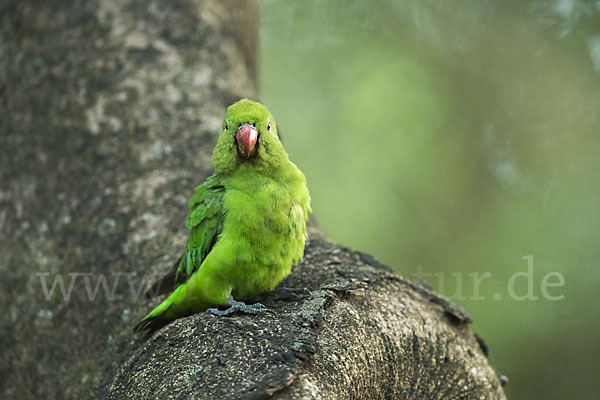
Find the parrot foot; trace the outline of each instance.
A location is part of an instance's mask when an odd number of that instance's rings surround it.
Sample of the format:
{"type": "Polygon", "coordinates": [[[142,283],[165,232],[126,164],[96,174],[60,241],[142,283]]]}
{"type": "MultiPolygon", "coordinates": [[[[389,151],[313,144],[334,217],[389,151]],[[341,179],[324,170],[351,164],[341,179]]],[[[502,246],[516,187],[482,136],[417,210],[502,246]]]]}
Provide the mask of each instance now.
{"type": "Polygon", "coordinates": [[[274,314],[276,313],[273,310],[266,307],[262,304],[258,303],[247,305],[243,302],[230,299],[226,304],[230,307],[224,310],[220,310],[215,308],[209,308],[207,311],[214,315],[221,316],[227,316],[239,311],[244,313],[251,314],[256,314],[268,312],[274,314]]]}

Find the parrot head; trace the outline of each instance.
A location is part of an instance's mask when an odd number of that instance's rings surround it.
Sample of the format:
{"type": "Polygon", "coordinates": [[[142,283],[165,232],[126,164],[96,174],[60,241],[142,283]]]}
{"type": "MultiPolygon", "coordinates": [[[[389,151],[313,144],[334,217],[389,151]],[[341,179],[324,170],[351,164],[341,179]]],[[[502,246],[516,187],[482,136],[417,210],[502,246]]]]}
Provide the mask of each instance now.
{"type": "Polygon", "coordinates": [[[227,110],[223,125],[223,130],[213,153],[213,163],[216,172],[223,173],[232,172],[241,165],[249,165],[258,169],[275,169],[288,159],[285,151],[279,139],[274,118],[264,105],[247,99],[242,99],[230,106],[227,110]]]}

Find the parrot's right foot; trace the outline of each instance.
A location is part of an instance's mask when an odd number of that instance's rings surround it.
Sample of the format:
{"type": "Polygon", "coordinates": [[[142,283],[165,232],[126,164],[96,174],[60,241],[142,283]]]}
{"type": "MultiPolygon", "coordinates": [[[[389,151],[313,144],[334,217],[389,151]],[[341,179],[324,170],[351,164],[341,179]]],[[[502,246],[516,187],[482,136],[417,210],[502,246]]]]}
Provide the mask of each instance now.
{"type": "Polygon", "coordinates": [[[258,303],[247,305],[243,302],[231,299],[230,298],[226,304],[230,307],[224,310],[220,310],[215,308],[209,308],[207,311],[214,315],[221,316],[227,316],[239,311],[249,314],[256,314],[268,312],[275,314],[273,310],[266,307],[262,304],[258,303]]]}

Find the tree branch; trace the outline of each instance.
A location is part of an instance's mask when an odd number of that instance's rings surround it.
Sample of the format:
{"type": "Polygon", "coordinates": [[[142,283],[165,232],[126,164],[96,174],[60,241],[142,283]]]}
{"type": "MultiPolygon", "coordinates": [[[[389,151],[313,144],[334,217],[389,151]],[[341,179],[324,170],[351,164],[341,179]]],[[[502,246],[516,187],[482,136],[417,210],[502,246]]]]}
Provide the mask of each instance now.
{"type": "Polygon", "coordinates": [[[1,398],[209,398],[504,398],[500,382],[468,327],[468,315],[421,284],[398,277],[367,255],[331,243],[313,225],[304,260],[275,291],[264,295],[260,300],[276,311],[276,315],[217,317],[203,313],[174,321],[144,341],[130,332],[136,321],[161,300],[143,298],[142,288],[168,269],[184,244],[186,203],[192,189],[211,173],[210,157],[226,106],[241,97],[255,97],[258,2],[192,1],[60,1],[48,3],[6,2],[1,6],[0,117],[0,218],[1,328],[6,333],[0,344],[1,398]],[[59,284],[50,290],[57,277],[73,290],[63,296],[59,284]],[[305,289],[294,292],[280,287],[305,289]]]}

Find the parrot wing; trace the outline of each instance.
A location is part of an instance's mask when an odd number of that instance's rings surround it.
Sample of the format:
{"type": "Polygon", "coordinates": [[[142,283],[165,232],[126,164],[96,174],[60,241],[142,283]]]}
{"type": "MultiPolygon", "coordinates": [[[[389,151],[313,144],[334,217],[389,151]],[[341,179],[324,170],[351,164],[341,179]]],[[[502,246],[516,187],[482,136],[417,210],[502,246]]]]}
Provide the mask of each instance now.
{"type": "Polygon", "coordinates": [[[175,277],[175,283],[183,283],[192,273],[198,269],[217,241],[223,228],[224,215],[223,210],[223,199],[225,192],[225,188],[220,183],[217,177],[213,176],[208,178],[206,182],[195,189],[194,193],[189,202],[189,210],[186,225],[190,232],[186,248],[179,261],[175,277]]]}
{"type": "Polygon", "coordinates": [[[189,277],[201,264],[216,242],[222,229],[223,219],[222,205],[225,188],[219,183],[217,178],[213,175],[203,184],[197,187],[189,202],[189,209],[186,226],[191,230],[185,250],[175,262],[169,272],[164,275],[154,282],[146,292],[145,297],[150,298],[171,292],[180,284],[186,281],[189,277]]]}

